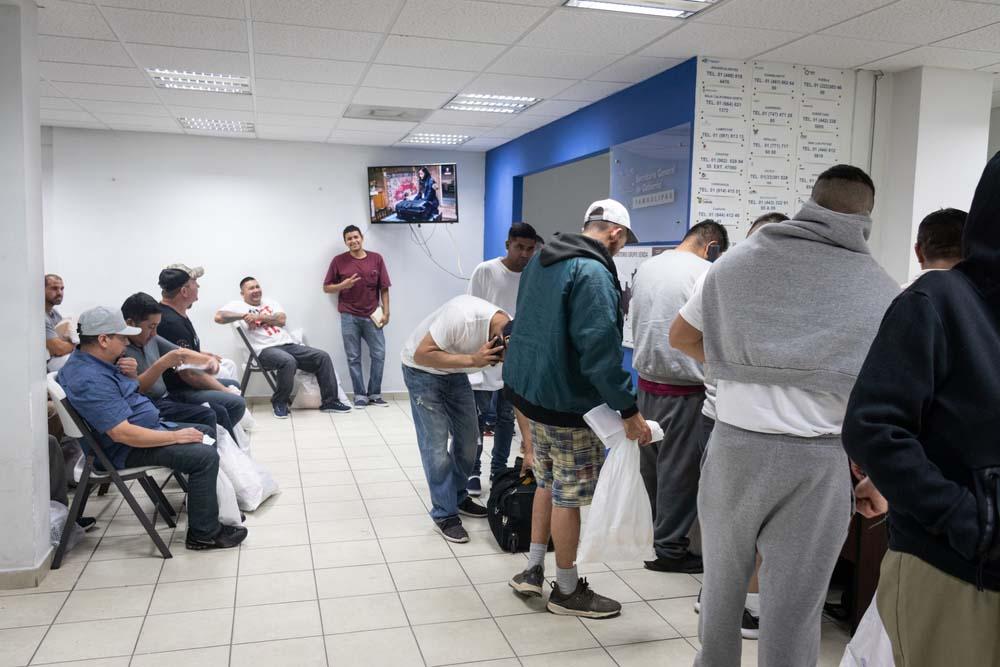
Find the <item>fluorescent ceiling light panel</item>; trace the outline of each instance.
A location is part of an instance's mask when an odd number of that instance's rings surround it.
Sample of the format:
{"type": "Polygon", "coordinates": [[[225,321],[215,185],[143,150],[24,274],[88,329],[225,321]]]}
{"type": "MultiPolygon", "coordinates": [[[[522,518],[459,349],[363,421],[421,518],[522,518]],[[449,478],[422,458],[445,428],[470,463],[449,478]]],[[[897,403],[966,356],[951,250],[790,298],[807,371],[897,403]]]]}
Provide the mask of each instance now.
{"type": "Polygon", "coordinates": [[[442,108],[449,110],[487,112],[509,114],[519,113],[539,102],[540,98],[516,96],[470,93],[459,93],[442,108]]]}
{"type": "Polygon", "coordinates": [[[249,78],[237,76],[163,69],[157,68],[147,68],[147,72],[156,86],[161,88],[248,95],[252,93],[249,78]]]}
{"type": "Polygon", "coordinates": [[[178,120],[182,128],[199,131],[223,132],[246,133],[253,133],[255,129],[254,123],[249,122],[219,119],[208,119],[179,117],[178,120]]]}
{"type": "Polygon", "coordinates": [[[400,143],[413,144],[438,145],[460,145],[471,139],[471,136],[458,134],[443,134],[418,132],[413,133],[402,139],[400,143]]]}
{"type": "Polygon", "coordinates": [[[674,18],[688,18],[716,0],[566,0],[564,6],[573,7],[669,17],[674,18]]]}

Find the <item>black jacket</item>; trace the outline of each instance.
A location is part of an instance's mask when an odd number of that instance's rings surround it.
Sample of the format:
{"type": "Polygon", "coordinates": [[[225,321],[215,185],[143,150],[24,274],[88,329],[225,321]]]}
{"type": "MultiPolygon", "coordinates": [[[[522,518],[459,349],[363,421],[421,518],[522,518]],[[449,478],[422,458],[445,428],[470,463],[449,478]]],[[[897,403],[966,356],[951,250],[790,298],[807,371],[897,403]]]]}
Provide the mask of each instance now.
{"type": "Polygon", "coordinates": [[[997,499],[1000,489],[1000,153],[986,167],[969,214],[963,236],[964,261],[953,270],[927,273],[896,299],[887,312],[859,376],[847,408],[842,440],[849,455],[866,471],[889,502],[890,548],[914,555],[942,571],[983,588],[1000,591],[1000,533],[997,499]]]}

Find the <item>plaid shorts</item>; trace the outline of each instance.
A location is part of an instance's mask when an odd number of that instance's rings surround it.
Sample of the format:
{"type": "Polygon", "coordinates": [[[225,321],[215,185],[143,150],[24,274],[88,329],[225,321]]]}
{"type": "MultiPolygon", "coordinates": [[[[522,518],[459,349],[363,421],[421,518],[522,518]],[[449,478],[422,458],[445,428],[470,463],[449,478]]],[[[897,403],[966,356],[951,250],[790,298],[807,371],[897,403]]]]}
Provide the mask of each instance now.
{"type": "Polygon", "coordinates": [[[579,507],[590,505],[604,458],[604,445],[589,428],[562,427],[546,425],[532,421],[531,426],[535,475],[539,488],[551,488],[554,505],[560,507],[579,507]]]}

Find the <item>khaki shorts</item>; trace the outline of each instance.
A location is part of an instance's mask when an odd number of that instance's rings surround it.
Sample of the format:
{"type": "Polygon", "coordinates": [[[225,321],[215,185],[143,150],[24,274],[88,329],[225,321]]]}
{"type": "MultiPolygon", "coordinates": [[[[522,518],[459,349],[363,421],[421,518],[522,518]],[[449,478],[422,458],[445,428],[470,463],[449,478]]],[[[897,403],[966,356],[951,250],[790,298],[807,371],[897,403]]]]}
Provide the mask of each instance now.
{"type": "Polygon", "coordinates": [[[535,475],[539,488],[551,488],[554,506],[572,508],[590,505],[604,458],[605,449],[603,444],[589,428],[561,427],[542,424],[532,421],[531,426],[535,475]]]}

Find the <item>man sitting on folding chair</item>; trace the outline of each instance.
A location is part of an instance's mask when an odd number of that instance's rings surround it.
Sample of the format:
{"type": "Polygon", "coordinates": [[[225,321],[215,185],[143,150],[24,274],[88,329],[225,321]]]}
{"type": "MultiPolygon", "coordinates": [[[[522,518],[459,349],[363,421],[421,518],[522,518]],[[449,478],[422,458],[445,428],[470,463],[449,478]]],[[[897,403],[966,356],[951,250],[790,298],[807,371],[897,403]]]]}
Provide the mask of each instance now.
{"type": "Polygon", "coordinates": [[[219,456],[214,446],[203,444],[203,431],[168,422],[161,422],[159,412],[152,402],[139,392],[139,383],[123,374],[116,364],[128,344],[128,336],[138,336],[142,330],[127,325],[119,310],[99,307],[81,313],[79,320],[80,345],[60,371],[57,378],[73,408],[94,430],[102,448],[116,469],[155,465],[166,467],[187,475],[189,525],[186,540],[186,548],[196,550],[235,547],[247,537],[246,528],[221,525],[218,520],[219,509],[216,493],[216,479],[219,467],[219,456]]]}

